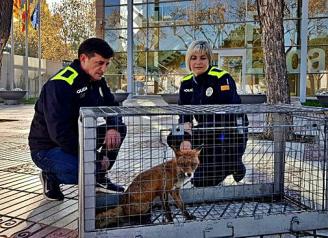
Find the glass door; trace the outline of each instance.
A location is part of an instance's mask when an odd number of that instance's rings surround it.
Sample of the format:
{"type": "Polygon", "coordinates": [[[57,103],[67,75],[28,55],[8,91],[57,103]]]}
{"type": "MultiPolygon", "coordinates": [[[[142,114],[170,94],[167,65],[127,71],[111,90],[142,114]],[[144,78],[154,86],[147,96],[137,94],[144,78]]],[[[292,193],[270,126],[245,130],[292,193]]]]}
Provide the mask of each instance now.
{"type": "Polygon", "coordinates": [[[220,50],[214,51],[214,54],[217,54],[218,58],[218,67],[227,71],[228,71],[235,81],[237,86],[238,93],[246,93],[246,50],[244,49],[223,49],[225,50],[220,50]]]}

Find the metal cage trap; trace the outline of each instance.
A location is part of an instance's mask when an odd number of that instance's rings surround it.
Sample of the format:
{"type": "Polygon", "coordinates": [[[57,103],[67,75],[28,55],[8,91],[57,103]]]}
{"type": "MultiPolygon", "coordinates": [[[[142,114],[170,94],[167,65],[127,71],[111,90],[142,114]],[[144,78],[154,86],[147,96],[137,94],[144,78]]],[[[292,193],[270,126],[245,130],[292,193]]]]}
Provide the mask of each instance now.
{"type": "Polygon", "coordinates": [[[82,108],[80,115],[80,176],[79,185],[80,237],[239,237],[301,232],[328,228],[327,111],[321,108],[299,107],[288,105],[264,105],[211,105],[189,106],[82,108]],[[110,129],[120,130],[123,141],[119,150],[106,150],[103,144],[105,133],[100,133],[110,129]],[[126,190],[122,193],[98,188],[100,174],[114,183],[124,186],[126,190]],[[182,141],[190,141],[195,152],[190,158],[182,153],[180,146],[182,141]],[[99,172],[105,156],[110,164],[108,172],[99,172]],[[178,192],[181,196],[183,205],[180,204],[178,192]],[[195,161],[195,157],[199,157],[199,165],[195,161]],[[188,123],[193,126],[186,129],[188,123]]]}

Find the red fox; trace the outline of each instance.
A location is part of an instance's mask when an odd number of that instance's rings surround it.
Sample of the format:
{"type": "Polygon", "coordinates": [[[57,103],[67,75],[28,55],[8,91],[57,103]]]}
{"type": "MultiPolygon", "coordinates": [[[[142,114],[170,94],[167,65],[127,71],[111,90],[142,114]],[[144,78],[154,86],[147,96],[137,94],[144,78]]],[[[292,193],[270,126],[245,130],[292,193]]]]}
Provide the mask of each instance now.
{"type": "Polygon", "coordinates": [[[199,157],[200,150],[195,149],[191,150],[175,151],[176,158],[158,165],[139,174],[132,182],[120,200],[120,204],[116,207],[100,213],[96,215],[96,227],[101,228],[108,227],[118,223],[130,222],[134,219],[139,221],[145,219],[150,223],[150,212],[153,200],[158,197],[161,199],[163,208],[165,212],[165,216],[169,222],[173,221],[172,213],[171,212],[168,201],[168,194],[171,194],[178,208],[180,209],[187,220],[195,219],[195,217],[186,210],[179,191],[180,187],[189,179],[191,178],[199,164],[199,157]]]}

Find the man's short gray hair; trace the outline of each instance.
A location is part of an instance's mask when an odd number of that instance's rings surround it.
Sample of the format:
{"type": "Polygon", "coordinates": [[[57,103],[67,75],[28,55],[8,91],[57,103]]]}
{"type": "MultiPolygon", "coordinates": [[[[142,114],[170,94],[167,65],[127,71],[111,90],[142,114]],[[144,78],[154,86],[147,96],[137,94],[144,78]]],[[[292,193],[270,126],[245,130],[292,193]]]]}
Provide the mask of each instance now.
{"type": "Polygon", "coordinates": [[[207,57],[209,61],[209,65],[211,65],[212,61],[212,49],[210,45],[207,41],[199,40],[195,41],[193,41],[188,48],[185,59],[186,67],[191,73],[190,64],[190,59],[193,54],[198,53],[204,53],[207,57]]]}

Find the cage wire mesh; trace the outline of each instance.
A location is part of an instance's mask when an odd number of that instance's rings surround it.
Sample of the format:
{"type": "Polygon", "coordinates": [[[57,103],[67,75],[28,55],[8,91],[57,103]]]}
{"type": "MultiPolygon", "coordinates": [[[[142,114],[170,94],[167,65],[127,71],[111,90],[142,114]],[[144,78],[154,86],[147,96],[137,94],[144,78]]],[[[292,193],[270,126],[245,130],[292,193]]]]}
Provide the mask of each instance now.
{"type": "Polygon", "coordinates": [[[213,105],[191,106],[85,108],[81,110],[80,137],[80,232],[84,237],[104,234],[127,238],[128,234],[134,237],[153,237],[154,232],[158,232],[157,237],[174,237],[179,234],[183,237],[200,237],[251,236],[328,228],[327,162],[326,113],[325,109],[284,105],[264,105],[213,105]],[[110,129],[117,129],[125,137],[119,149],[115,150],[106,149],[104,145],[105,132],[110,129]],[[110,179],[110,182],[126,187],[124,193],[104,189],[107,185],[99,186],[100,177],[110,179]],[[179,153],[181,141],[190,141],[197,154],[188,155],[179,153]],[[110,162],[109,171],[100,170],[105,156],[110,162]],[[193,125],[191,130],[182,126],[190,121],[193,125]]]}

